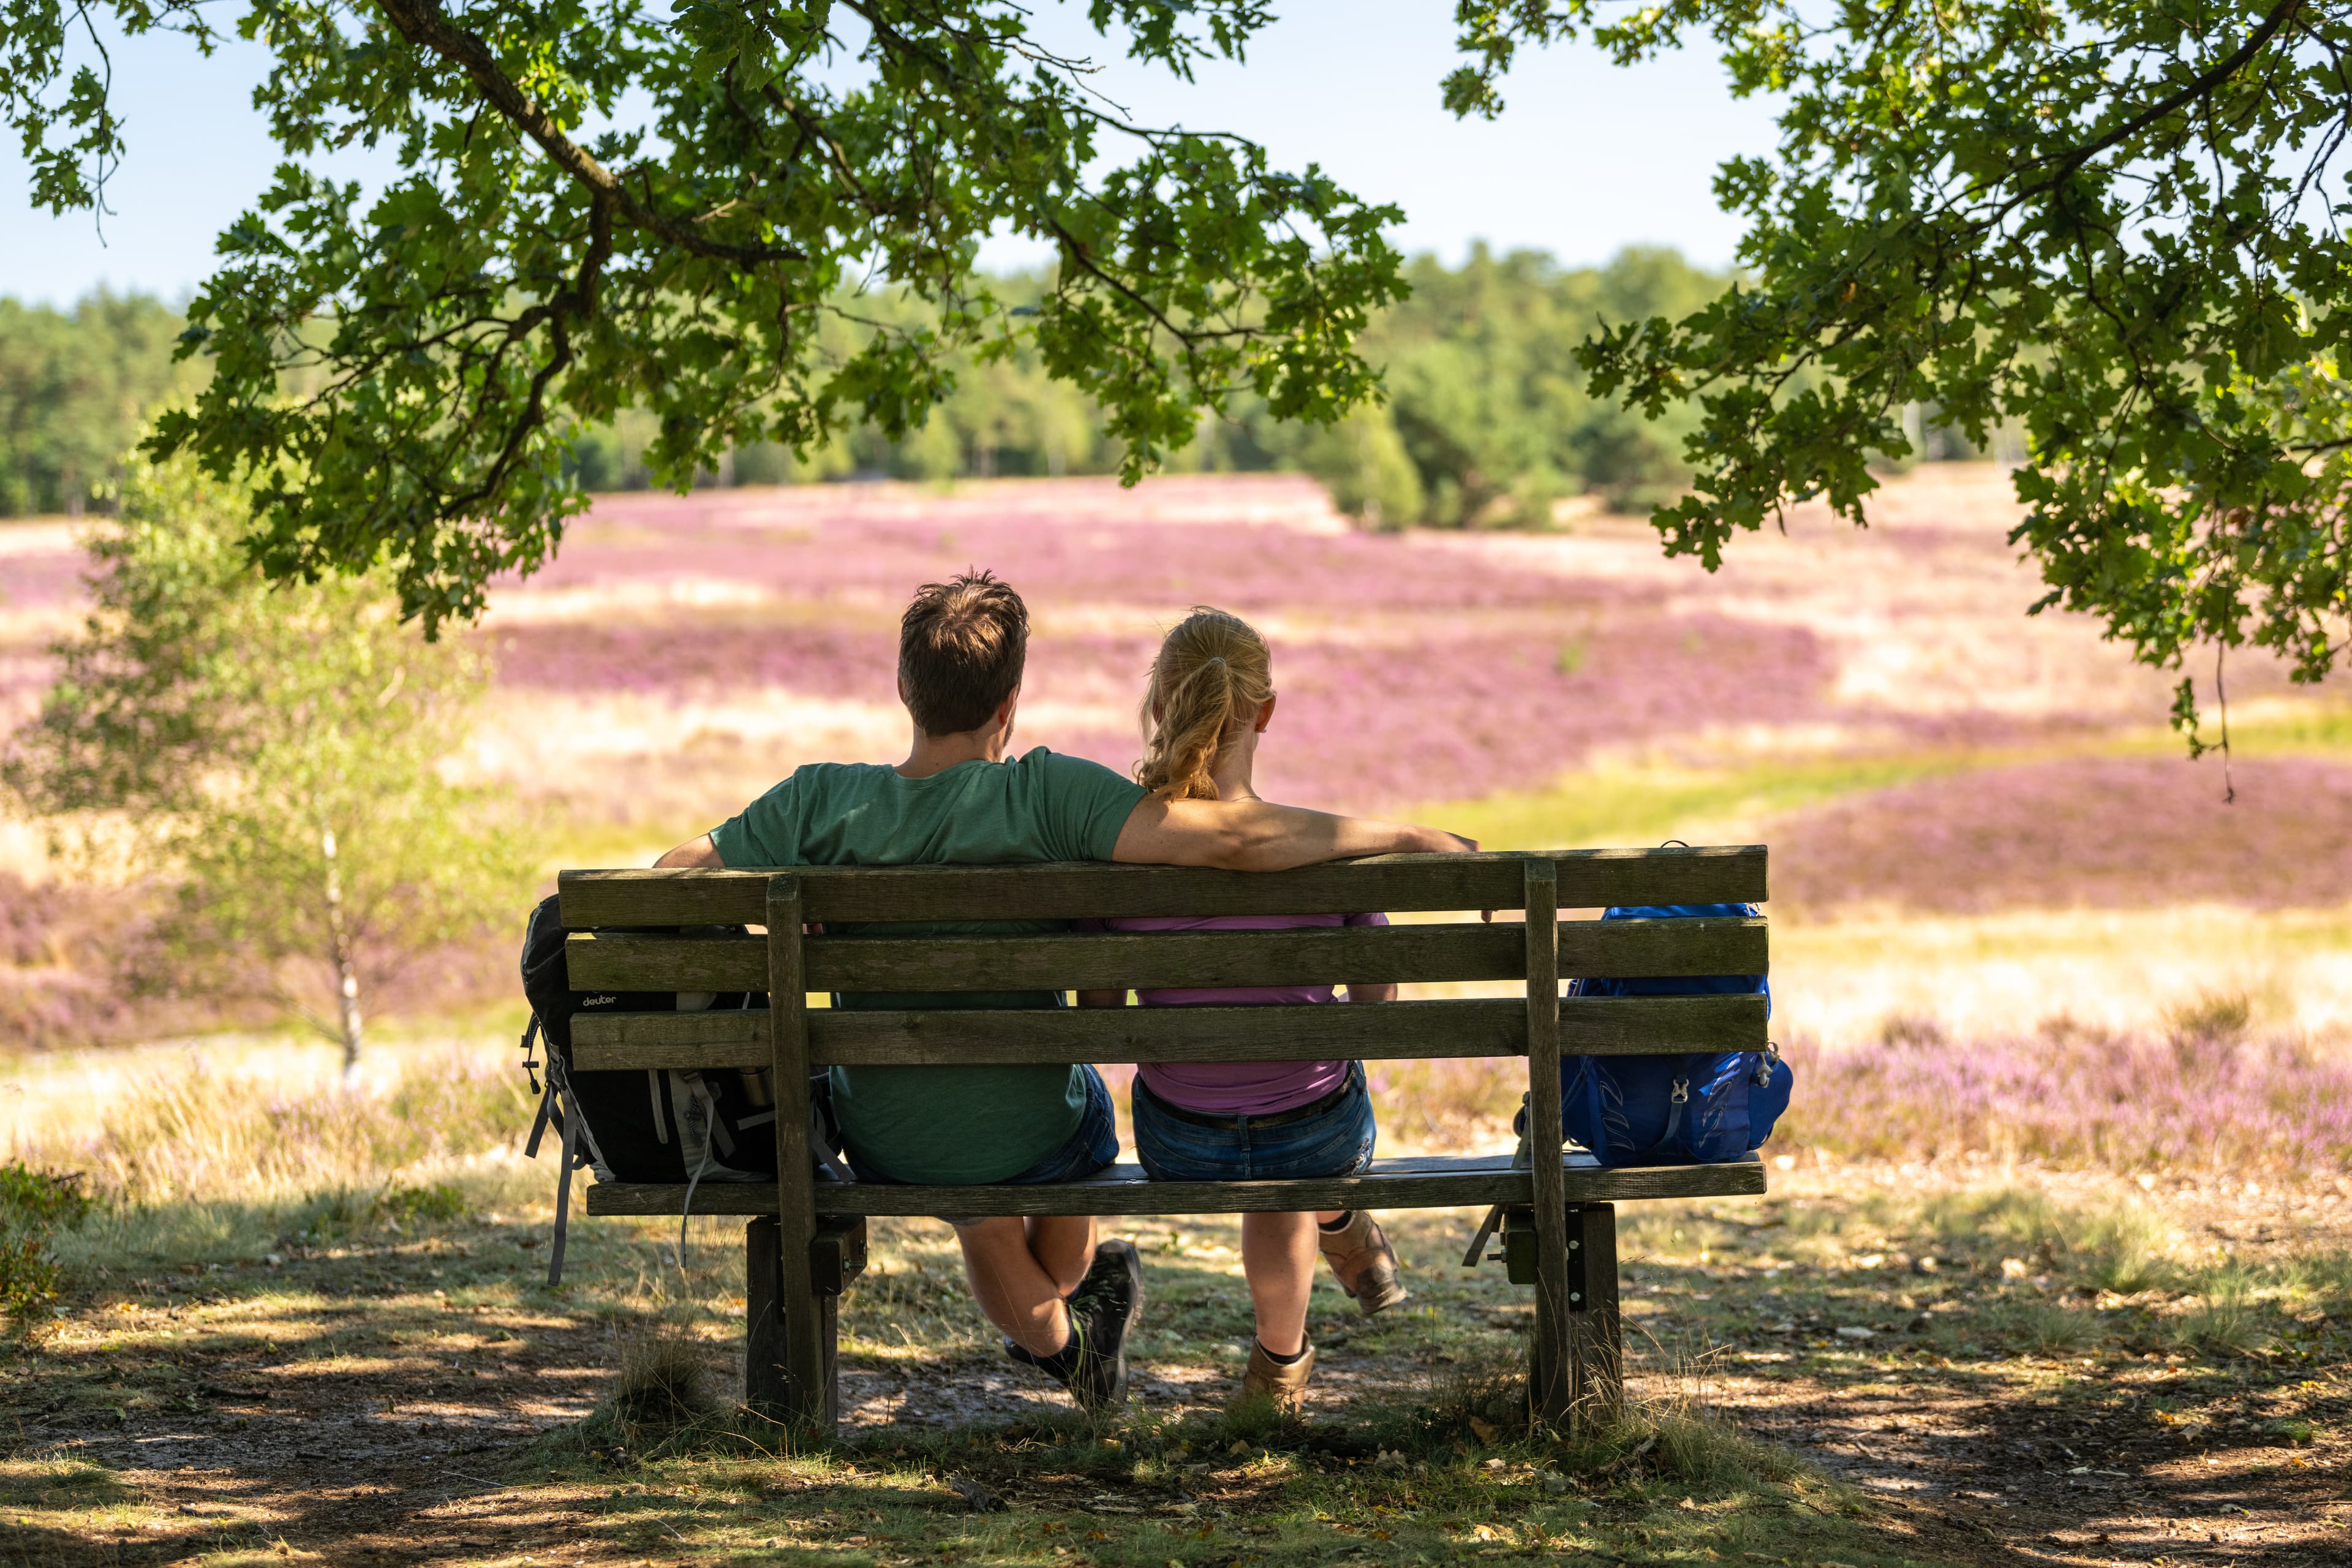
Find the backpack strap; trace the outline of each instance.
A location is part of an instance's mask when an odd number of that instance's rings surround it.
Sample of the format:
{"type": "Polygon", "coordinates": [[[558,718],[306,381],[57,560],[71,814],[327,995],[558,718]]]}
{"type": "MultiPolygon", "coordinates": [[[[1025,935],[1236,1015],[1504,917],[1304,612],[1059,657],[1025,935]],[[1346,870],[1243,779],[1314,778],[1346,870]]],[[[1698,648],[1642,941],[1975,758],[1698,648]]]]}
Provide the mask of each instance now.
{"type": "Polygon", "coordinates": [[[1665,1127],[1654,1149],[1662,1149],[1671,1144],[1678,1130],[1690,1097],[1688,1077],[1673,1079],[1669,1097],[1670,1112],[1665,1127]]]}
{"type": "Polygon", "coordinates": [[[813,1102],[811,1109],[810,1147],[824,1173],[836,1184],[852,1184],[856,1177],[846,1167],[833,1143],[834,1132],[822,1108],[813,1102]]]}
{"type": "Polygon", "coordinates": [[[561,1110],[556,1105],[554,1074],[551,1067],[547,1083],[543,1087],[537,1072],[538,1064],[533,1056],[533,1043],[542,1033],[540,1020],[535,1011],[530,1016],[520,1040],[526,1072],[530,1079],[533,1094],[539,1097],[539,1107],[523,1152],[526,1158],[536,1160],[543,1133],[553,1121],[561,1137],[562,1132],[561,1110]]]}
{"type": "Polygon", "coordinates": [[[688,1076],[690,1097],[701,1106],[707,1121],[700,1156],[694,1170],[689,1175],[682,1205],[677,1259],[682,1278],[687,1274],[685,1256],[693,1194],[701,1178],[709,1169],[719,1121],[719,1112],[715,1096],[698,1072],[688,1076]]]}
{"type": "MultiPolygon", "coordinates": [[[[576,1114],[564,1120],[562,1133],[562,1156],[560,1163],[548,1284],[551,1289],[561,1283],[568,1234],[568,1214],[572,1172],[578,1157],[578,1137],[585,1121],[576,1114]]],[[[548,1092],[551,1098],[554,1095],[551,1082],[548,1092]]]]}
{"type": "Polygon", "coordinates": [[[534,1041],[541,1037],[543,1033],[538,1015],[533,1011],[519,1043],[525,1059],[523,1064],[531,1084],[532,1092],[537,1095],[542,1091],[537,1072],[538,1064],[533,1056],[534,1041]]]}

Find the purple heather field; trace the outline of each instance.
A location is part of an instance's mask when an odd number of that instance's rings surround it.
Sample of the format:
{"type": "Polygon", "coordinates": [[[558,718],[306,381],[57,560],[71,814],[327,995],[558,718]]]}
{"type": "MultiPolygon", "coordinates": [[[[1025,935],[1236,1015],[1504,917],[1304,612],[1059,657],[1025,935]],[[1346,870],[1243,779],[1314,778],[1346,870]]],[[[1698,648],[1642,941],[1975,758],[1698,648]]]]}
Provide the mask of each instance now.
{"type": "Polygon", "coordinates": [[[597,590],[659,576],[717,579],[772,595],[761,602],[686,616],[651,616],[589,627],[569,620],[493,627],[504,681],[523,688],[649,692],[753,687],[887,705],[893,700],[896,605],[914,584],[979,564],[1019,587],[1036,618],[1024,704],[1034,713],[1024,739],[1125,767],[1135,753],[1131,712],[1160,626],[1202,602],[1262,620],[1275,647],[1283,734],[1265,752],[1264,786],[1303,802],[1372,810],[1542,785],[1600,746],[1732,724],[1796,722],[1818,714],[1832,662],[1803,628],[1733,622],[1705,609],[1669,610],[1666,589],[1502,570],[1480,557],[1390,536],[1315,531],[1278,524],[1207,521],[1160,528],[975,509],[947,526],[846,510],[787,527],[750,525],[681,504],[632,497],[602,505],[557,564],[522,591],[597,590]]]}
{"type": "MultiPolygon", "coordinates": [[[[1775,913],[1817,921],[1858,910],[1972,918],[2023,910],[2337,910],[2352,889],[2352,765],[2324,755],[2242,755],[2226,807],[2218,768],[2144,739],[2162,727],[2170,678],[2138,668],[2079,618],[2023,616],[2040,587],[2004,539],[2015,510],[2000,475],[1950,464],[1891,483],[1866,534],[1801,509],[1786,531],[1738,542],[1720,574],[1665,559],[1638,520],[1591,518],[1558,535],[1370,534],[1350,531],[1310,484],[1292,478],[1167,478],[1129,492],[1103,480],[807,487],[601,498],[544,573],[499,587],[480,637],[498,660],[481,766],[590,823],[672,841],[804,760],[887,760],[905,734],[893,693],[896,617],[910,588],[970,566],[990,567],[1023,591],[1034,619],[1021,739],[1126,767],[1135,755],[1134,708],[1159,629],[1198,603],[1242,613],[1269,634],[1283,706],[1262,755],[1261,788],[1297,803],[1381,813],[1557,787],[1564,806],[1626,766],[1706,776],[1859,760],[1940,759],[1927,776],[1742,817],[1773,844],[1775,913]]],[[[1791,1051],[1805,1083],[1788,1138],[1855,1158],[2005,1151],[2019,1157],[2128,1167],[2155,1159],[2280,1166],[2300,1152],[2352,1160],[2352,1071],[2335,1052],[2263,1025],[2219,1039],[2153,1026],[2098,1034],[2025,1018],[1957,1049],[1916,1029],[1791,1051]]],[[[0,529],[0,731],[31,714],[48,675],[46,644],[79,625],[79,558],[64,526],[0,529]]],[[[1432,1063],[1383,1070],[1401,1123],[1446,1104],[1476,1120],[1505,1086],[1483,1068],[1432,1063]]],[[[34,896],[1,865],[0,886],[26,893],[7,927],[19,969],[107,927],[80,897],[34,896]]],[[[42,1039],[102,1037],[119,1022],[100,984],[43,988],[42,1039]]],[[[2249,704],[2312,702],[2253,660],[2231,663],[2233,696],[2249,704]]]]}
{"type": "Polygon", "coordinates": [[[2020,1037],[1953,1042],[1934,1032],[1895,1032],[1877,1045],[1830,1053],[1799,1050],[1791,1058],[1803,1093],[1792,1103],[1789,1141],[1855,1158],[1897,1161],[1979,1153],[2003,1160],[2136,1170],[2203,1167],[2243,1173],[2341,1171],[2352,1161],[2352,1063],[2323,1056],[2303,1042],[2174,1030],[2162,1037],[2133,1037],[2073,1030],[2061,1024],[2020,1037]]]}
{"type": "Polygon", "coordinates": [[[1254,617],[1272,638],[1284,716],[1263,760],[1265,788],[1304,803],[1379,811],[1543,786],[1595,759],[1666,748],[1704,763],[1755,736],[1871,750],[2021,743],[2102,726],[2161,721],[2163,691],[2077,624],[2022,621],[2033,592],[1972,492],[1962,520],[1895,514],[1858,550],[1855,536],[1819,526],[1755,542],[1719,575],[1662,559],[1641,523],[1614,519],[1565,539],[1348,532],[1295,480],[1160,480],[1132,496],[1092,481],[975,487],[927,503],[903,488],[607,498],[574,530],[556,564],[503,596],[488,627],[508,688],[584,697],[673,694],[771,701],[784,694],[892,710],[895,612],[912,585],[977,564],[1019,587],[1035,614],[1023,739],[1126,766],[1136,750],[1131,714],[1158,629],[1199,603],[1254,617]],[[1904,647],[1910,668],[1882,668],[1889,646],[1904,647]],[[1956,674],[1955,650],[1986,667],[1956,674]]]}

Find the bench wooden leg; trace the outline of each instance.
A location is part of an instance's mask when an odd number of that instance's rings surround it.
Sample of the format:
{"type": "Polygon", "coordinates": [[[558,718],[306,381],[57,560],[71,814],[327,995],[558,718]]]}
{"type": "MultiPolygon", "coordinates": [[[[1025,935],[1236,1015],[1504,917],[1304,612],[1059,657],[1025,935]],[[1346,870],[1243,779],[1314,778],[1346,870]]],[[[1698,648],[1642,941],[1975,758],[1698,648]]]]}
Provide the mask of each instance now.
{"type": "Polygon", "coordinates": [[[756,1415],[824,1436],[835,1432],[838,1413],[837,1346],[837,1298],[815,1292],[803,1247],[797,1270],[789,1268],[781,1223],[772,1216],[751,1219],[746,1232],[747,1269],[746,1404],[756,1415]]]}
{"type": "Polygon", "coordinates": [[[798,878],[783,874],[770,879],[766,898],[770,1045],[774,1089],[778,1215],[750,1226],[747,1283],[747,1401],[765,1414],[823,1437],[833,1434],[837,1402],[835,1386],[836,1309],[835,1300],[815,1289],[814,1252],[818,1228],[814,1208],[811,1137],[813,1122],[803,942],[805,913],[798,878]]]}
{"type": "Polygon", "coordinates": [[[1557,1226],[1544,1226],[1538,1219],[1536,1228],[1537,1268],[1534,1336],[1530,1350],[1531,1405],[1533,1417],[1549,1430],[1564,1435],[1569,1432],[1573,1408],[1574,1349],[1566,1281],[1568,1268],[1557,1226]]]}
{"type": "Polygon", "coordinates": [[[1570,1342],[1573,1425],[1580,1432],[1620,1420],[1623,1412],[1622,1353],[1615,1222],[1612,1204],[1587,1204],[1568,1208],[1570,1303],[1567,1317],[1570,1342]]]}

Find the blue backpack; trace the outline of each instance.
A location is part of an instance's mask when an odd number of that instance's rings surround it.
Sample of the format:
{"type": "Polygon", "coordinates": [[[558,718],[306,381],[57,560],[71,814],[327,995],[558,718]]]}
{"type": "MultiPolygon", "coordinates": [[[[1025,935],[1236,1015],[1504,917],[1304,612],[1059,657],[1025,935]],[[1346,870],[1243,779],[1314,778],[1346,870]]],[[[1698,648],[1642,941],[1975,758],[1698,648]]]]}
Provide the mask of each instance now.
{"type": "MultiPolygon", "coordinates": [[[[1765,1050],[1651,1056],[1570,1057],[1562,1058],[1563,1133],[1590,1150],[1601,1166],[1725,1163],[1740,1159],[1761,1145],[1790,1102],[1793,1074],[1769,1046],[1765,1050]]],[[[1769,1008],[1769,984],[1763,974],[1690,977],[1575,980],[1568,990],[1571,996],[1644,996],[1764,994],[1769,1008]]],[[[1759,911],[1747,903],[1706,905],[1611,907],[1603,920],[1754,916],[1759,911]]]]}

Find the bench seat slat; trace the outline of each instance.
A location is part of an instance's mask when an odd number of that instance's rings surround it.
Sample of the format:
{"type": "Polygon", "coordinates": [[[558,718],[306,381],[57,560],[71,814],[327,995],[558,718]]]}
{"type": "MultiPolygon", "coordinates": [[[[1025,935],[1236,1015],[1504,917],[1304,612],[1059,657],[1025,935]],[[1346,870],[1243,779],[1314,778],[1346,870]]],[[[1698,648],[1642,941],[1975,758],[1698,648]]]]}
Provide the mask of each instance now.
{"type": "MultiPolygon", "coordinates": [[[[1463,923],[1343,929],[902,938],[855,936],[812,938],[805,944],[807,983],[817,991],[919,992],[1244,986],[1353,983],[1496,981],[1524,977],[1524,940],[1517,925],[1463,923]]],[[[1766,973],[1769,961],[1765,921],[1759,918],[1563,922],[1559,934],[1559,969],[1566,974],[1636,977],[1766,973]]],[[[571,938],[569,977],[578,990],[764,990],[765,940],[610,933],[571,938]]]]}
{"type": "MultiPolygon", "coordinates": [[[[1370,1060],[1516,1056],[1525,1053],[1526,1015],[1522,1000],[1409,1001],[1370,1007],[1312,1005],[938,1011],[813,1011],[808,1021],[812,1061],[818,1065],[924,1065],[1264,1061],[1351,1058],[1370,1060]]],[[[1563,1048],[1570,1054],[1607,1055],[1758,1049],[1765,1043],[1766,1008],[1761,995],[1566,998],[1560,1007],[1563,1048]]],[[[725,1013],[580,1015],[572,1023],[575,1066],[582,1070],[758,1068],[769,1061],[763,1014],[725,1013]]]]}
{"type": "MultiPolygon", "coordinates": [[[[1466,856],[1385,856],[1268,874],[1089,863],[998,867],[797,868],[810,920],[824,921],[1325,913],[1517,909],[1522,898],[1521,854],[1489,853],[1466,856]]],[[[1759,902],[1767,898],[1767,849],[1762,846],[1554,851],[1561,907],[1759,902]]],[[[763,919],[765,869],[699,871],[566,870],[560,877],[564,923],[571,928],[758,923],[763,919]]]]}
{"type": "MultiPolygon", "coordinates": [[[[1528,1203],[1533,1195],[1530,1172],[1511,1170],[1508,1156],[1377,1161],[1365,1175],[1274,1182],[1151,1182],[1134,1164],[1120,1164],[1094,1178],[1050,1185],[904,1186],[876,1184],[817,1184],[814,1196],[819,1215],[1139,1215],[1274,1212],[1357,1207],[1378,1209],[1444,1207],[1528,1203]]],[[[1708,1165],[1654,1167],[1610,1171],[1570,1167],[1563,1172],[1570,1203],[1602,1203],[1657,1198],[1760,1194],[1767,1190],[1764,1166],[1754,1155],[1738,1162],[1708,1165]]],[[[677,1215],[685,1206],[688,1190],[683,1184],[599,1184],[586,1188],[586,1211],[591,1215],[677,1215]]],[[[693,1192],[693,1212],[705,1215],[753,1215],[776,1213],[776,1189],[771,1184],[722,1184],[705,1182],[693,1192]]]]}

